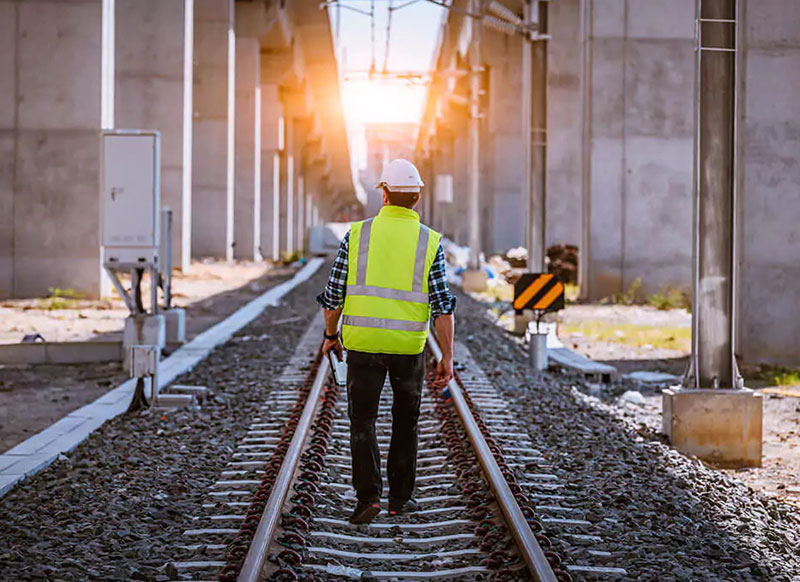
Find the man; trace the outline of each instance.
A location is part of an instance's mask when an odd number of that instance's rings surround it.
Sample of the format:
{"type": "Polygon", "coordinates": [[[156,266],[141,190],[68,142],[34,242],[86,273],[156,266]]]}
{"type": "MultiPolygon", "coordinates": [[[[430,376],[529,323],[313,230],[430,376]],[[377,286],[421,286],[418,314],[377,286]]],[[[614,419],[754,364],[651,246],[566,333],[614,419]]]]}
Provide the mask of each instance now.
{"type": "Polygon", "coordinates": [[[387,465],[389,489],[389,514],[394,515],[415,510],[416,504],[412,497],[415,482],[420,401],[425,368],[423,352],[427,336],[429,319],[433,318],[444,356],[437,367],[434,386],[441,389],[453,378],[453,346],[455,297],[450,293],[445,273],[445,259],[440,234],[422,224],[413,208],[418,204],[423,183],[415,166],[406,160],[396,158],[384,168],[378,187],[383,190],[383,207],[376,217],[353,224],[341,244],[325,289],[316,299],[324,309],[326,330],[323,350],[326,354],[331,350],[343,355],[337,328],[342,315],[342,341],[348,352],[347,386],[353,482],[358,501],[349,521],[355,524],[368,524],[380,511],[380,499],[383,487],[380,468],[380,456],[375,429],[379,400],[387,372],[393,392],[392,433],[387,465]]]}

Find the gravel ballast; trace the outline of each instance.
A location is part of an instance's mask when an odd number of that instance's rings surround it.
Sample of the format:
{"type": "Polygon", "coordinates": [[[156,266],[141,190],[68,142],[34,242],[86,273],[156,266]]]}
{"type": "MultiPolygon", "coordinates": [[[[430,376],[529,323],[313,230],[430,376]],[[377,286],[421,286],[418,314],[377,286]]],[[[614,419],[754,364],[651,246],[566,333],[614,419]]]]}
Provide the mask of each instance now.
{"type": "MultiPolygon", "coordinates": [[[[271,308],[177,382],[210,386],[216,396],[201,408],[172,411],[147,411],[118,418],[102,427],[78,449],[0,500],[0,580],[168,580],[164,565],[174,559],[176,546],[187,542],[181,532],[192,527],[212,486],[316,313],[315,298],[329,270],[323,266],[311,280],[292,291],[280,307],[271,308]]],[[[739,481],[674,452],[649,428],[629,423],[619,409],[583,394],[579,379],[555,373],[536,378],[529,373],[523,349],[487,318],[485,306],[461,295],[457,315],[457,334],[521,419],[529,421],[533,445],[546,452],[574,499],[572,503],[602,534],[613,565],[627,569],[627,580],[765,580],[785,582],[800,581],[800,522],[793,508],[756,493],[739,481]]],[[[558,530],[547,533],[558,540],[558,530]]]]}
{"type": "Polygon", "coordinates": [[[789,582],[800,581],[800,520],[795,509],[754,491],[740,481],[675,452],[663,443],[662,437],[646,427],[625,420],[622,409],[602,403],[579,390],[581,380],[557,372],[534,378],[529,370],[525,353],[517,343],[489,319],[485,306],[460,293],[456,334],[517,412],[518,418],[528,419],[533,444],[548,453],[556,470],[568,484],[567,493],[576,497],[571,506],[581,509],[605,540],[606,549],[614,555],[608,564],[626,569],[629,575],[618,579],[647,581],[696,580],[766,581],[789,582]]]}
{"type": "Polygon", "coordinates": [[[0,500],[0,580],[169,580],[163,567],[175,556],[175,546],[187,543],[181,532],[192,527],[192,516],[200,515],[210,485],[216,480],[251,419],[271,389],[317,310],[314,298],[324,284],[329,269],[324,266],[309,280],[288,294],[280,306],[271,308],[175,383],[209,386],[215,396],[200,408],[169,411],[151,410],[121,416],[105,424],[77,449],[0,500]]]}

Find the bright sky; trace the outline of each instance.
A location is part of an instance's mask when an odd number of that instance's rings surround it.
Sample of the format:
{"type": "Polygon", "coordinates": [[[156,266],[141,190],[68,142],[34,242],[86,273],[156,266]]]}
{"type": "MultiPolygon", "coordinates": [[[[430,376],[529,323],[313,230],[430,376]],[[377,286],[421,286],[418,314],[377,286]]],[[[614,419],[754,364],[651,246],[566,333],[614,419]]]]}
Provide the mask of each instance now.
{"type": "MultiPolygon", "coordinates": [[[[426,87],[421,81],[370,79],[366,76],[372,61],[373,47],[370,16],[344,8],[348,7],[369,13],[373,0],[340,0],[340,12],[339,61],[343,74],[342,94],[354,171],[366,165],[366,145],[364,137],[364,124],[371,122],[418,122],[421,117],[426,87]]],[[[408,6],[392,11],[387,70],[397,72],[430,70],[444,8],[423,0],[394,0],[391,4],[396,7],[408,6]]],[[[376,71],[382,71],[386,52],[386,38],[389,0],[374,0],[374,54],[376,71]]],[[[337,7],[329,6],[334,36],[336,35],[337,7]]]]}

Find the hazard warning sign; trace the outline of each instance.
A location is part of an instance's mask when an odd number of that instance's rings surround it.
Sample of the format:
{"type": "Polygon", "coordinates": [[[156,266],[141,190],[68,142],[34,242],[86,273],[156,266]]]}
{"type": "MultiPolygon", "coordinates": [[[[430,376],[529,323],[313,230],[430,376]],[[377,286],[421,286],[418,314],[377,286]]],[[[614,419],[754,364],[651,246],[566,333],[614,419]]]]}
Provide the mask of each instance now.
{"type": "Polygon", "coordinates": [[[543,312],[556,311],[564,308],[564,286],[553,273],[526,273],[515,283],[513,308],[518,312],[528,309],[543,312]]]}

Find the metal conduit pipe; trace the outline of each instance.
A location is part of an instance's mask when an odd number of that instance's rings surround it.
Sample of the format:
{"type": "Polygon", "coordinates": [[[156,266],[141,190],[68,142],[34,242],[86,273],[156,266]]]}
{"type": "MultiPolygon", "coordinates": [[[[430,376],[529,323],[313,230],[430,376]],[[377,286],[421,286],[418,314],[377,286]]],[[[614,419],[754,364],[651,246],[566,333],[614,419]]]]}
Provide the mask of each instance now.
{"type": "MultiPolygon", "coordinates": [[[[540,582],[557,582],[556,576],[518,504],[505,479],[469,408],[460,387],[454,379],[448,384],[454,405],[483,470],[485,476],[495,496],[497,503],[506,519],[508,527],[517,544],[519,551],[530,571],[533,580],[540,582]]],[[[428,344],[437,361],[441,360],[442,352],[433,334],[429,334],[428,344]]]]}
{"type": "Polygon", "coordinates": [[[299,462],[322,393],[322,389],[330,373],[330,364],[327,358],[322,358],[319,368],[291,442],[274,484],[257,529],[238,577],[238,582],[257,582],[261,577],[261,573],[268,556],[268,549],[281,515],[281,510],[289,493],[291,482],[299,462]]]}

